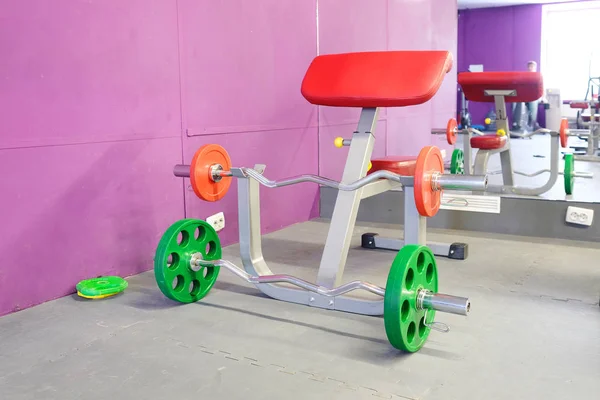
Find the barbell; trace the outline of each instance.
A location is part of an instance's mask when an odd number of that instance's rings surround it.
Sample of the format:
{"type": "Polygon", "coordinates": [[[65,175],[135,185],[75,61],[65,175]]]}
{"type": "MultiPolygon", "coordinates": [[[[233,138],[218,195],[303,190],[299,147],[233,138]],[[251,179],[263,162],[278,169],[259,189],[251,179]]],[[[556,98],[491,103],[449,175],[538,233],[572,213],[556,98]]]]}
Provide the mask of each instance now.
{"type": "Polygon", "coordinates": [[[448,175],[444,173],[444,163],[440,150],[434,146],[428,146],[422,149],[416,159],[415,176],[404,176],[385,170],[377,171],[365,177],[350,183],[343,183],[316,175],[302,175],[281,180],[270,180],[265,177],[262,172],[252,168],[233,168],[229,155],[223,147],[215,144],[209,144],[201,147],[197,150],[190,165],[176,164],[173,171],[175,176],[180,177],[190,178],[192,188],[195,194],[203,200],[211,202],[217,201],[223,198],[230,188],[232,177],[245,178],[251,178],[257,181],[262,185],[271,188],[276,188],[304,182],[311,182],[344,191],[352,191],[357,190],[377,180],[385,179],[397,182],[403,185],[414,186],[415,191],[414,195],[415,203],[420,214],[429,217],[434,216],[440,208],[443,189],[455,190],[482,191],[486,189],[488,180],[486,176],[448,175]]]}

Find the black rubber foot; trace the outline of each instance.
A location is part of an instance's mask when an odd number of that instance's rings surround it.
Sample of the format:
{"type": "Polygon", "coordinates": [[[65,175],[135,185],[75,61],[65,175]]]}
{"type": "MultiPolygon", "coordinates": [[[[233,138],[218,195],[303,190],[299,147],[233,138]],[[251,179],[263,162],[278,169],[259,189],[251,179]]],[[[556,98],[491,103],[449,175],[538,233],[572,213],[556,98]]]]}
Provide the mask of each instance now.
{"type": "Polygon", "coordinates": [[[448,258],[452,259],[461,260],[465,260],[468,256],[468,244],[466,243],[454,243],[450,245],[450,247],[448,257],[448,258]]]}
{"type": "Polygon", "coordinates": [[[378,235],[377,233],[366,233],[362,235],[361,240],[361,246],[364,248],[371,249],[375,249],[377,248],[375,244],[375,236],[379,236],[378,235]]]}

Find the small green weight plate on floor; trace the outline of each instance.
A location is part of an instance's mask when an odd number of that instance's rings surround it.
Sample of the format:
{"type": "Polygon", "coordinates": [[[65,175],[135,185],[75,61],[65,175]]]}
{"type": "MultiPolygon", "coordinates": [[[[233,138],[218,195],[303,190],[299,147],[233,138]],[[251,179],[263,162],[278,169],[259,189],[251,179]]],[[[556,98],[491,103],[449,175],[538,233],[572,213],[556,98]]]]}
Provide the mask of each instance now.
{"type": "Polygon", "coordinates": [[[571,195],[573,191],[574,185],[574,158],[573,154],[565,154],[564,159],[564,180],[565,192],[567,195],[571,195]]]}
{"type": "Polygon", "coordinates": [[[463,150],[457,149],[455,149],[452,154],[451,163],[451,174],[464,174],[464,154],[463,150]]]}
{"type": "Polygon", "coordinates": [[[128,282],[123,278],[116,276],[105,276],[107,277],[102,277],[84,280],[80,282],[76,285],[77,293],[80,297],[95,299],[99,299],[115,295],[124,291],[128,286],[128,282]]]}
{"type": "Polygon", "coordinates": [[[190,263],[193,254],[201,253],[203,260],[217,260],[221,258],[222,251],[219,237],[211,225],[202,220],[190,219],[184,219],[175,223],[166,230],[159,243],[155,254],[154,265],[155,277],[159,288],[166,297],[182,303],[191,303],[199,300],[206,296],[216,281],[219,271],[219,267],[192,267],[190,263]]]}
{"type": "Polygon", "coordinates": [[[438,286],[438,281],[436,261],[432,252],[427,246],[415,245],[407,245],[400,250],[394,260],[389,273],[384,298],[384,321],[386,333],[389,341],[396,348],[408,352],[416,352],[424,345],[430,332],[430,328],[426,324],[430,324],[434,321],[435,311],[431,310],[427,311],[427,321],[425,321],[425,310],[418,310],[416,306],[417,294],[420,289],[425,289],[437,294],[438,286]]]}

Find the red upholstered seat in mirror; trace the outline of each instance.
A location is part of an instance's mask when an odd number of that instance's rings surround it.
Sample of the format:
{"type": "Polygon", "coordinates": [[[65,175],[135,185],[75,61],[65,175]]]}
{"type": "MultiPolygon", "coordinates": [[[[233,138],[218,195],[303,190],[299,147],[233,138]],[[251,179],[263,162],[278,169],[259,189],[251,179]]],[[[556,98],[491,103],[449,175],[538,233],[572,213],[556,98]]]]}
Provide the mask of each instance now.
{"type": "Polygon", "coordinates": [[[446,51],[386,51],[382,52],[366,52],[324,55],[314,58],[306,73],[301,88],[302,94],[311,104],[341,107],[401,107],[421,104],[431,99],[439,89],[446,74],[452,67],[452,54],[446,51]]]}
{"type": "Polygon", "coordinates": [[[478,136],[472,137],[470,141],[471,147],[483,150],[488,150],[499,149],[503,147],[507,141],[506,136],[487,135],[485,136],[478,136]]]}
{"type": "Polygon", "coordinates": [[[589,106],[589,104],[585,102],[571,102],[570,104],[570,108],[575,109],[587,109],[589,106]]]}
{"type": "Polygon", "coordinates": [[[462,88],[466,98],[470,101],[483,102],[494,102],[494,97],[485,95],[485,90],[516,90],[516,96],[505,97],[505,102],[530,102],[540,99],[543,95],[543,82],[542,75],[537,72],[463,72],[458,75],[458,83],[462,88]]]}

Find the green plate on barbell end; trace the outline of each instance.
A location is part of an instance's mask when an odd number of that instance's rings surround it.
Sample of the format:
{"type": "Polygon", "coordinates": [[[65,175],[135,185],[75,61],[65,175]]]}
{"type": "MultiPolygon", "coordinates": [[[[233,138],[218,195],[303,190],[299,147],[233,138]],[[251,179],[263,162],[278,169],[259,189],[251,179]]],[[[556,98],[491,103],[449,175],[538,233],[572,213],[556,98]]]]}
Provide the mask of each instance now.
{"type": "Polygon", "coordinates": [[[400,250],[393,262],[387,279],[384,301],[384,321],[386,333],[389,341],[395,348],[409,352],[416,352],[424,345],[430,332],[430,328],[426,324],[430,324],[434,321],[435,311],[431,310],[427,311],[427,321],[425,321],[425,310],[419,310],[415,307],[418,290],[425,289],[437,294],[438,286],[438,281],[436,261],[432,252],[427,246],[417,245],[407,245],[400,250]]]}
{"type": "Polygon", "coordinates": [[[77,294],[81,297],[93,299],[99,299],[115,295],[124,291],[128,286],[128,282],[123,278],[116,276],[108,276],[104,277],[94,278],[81,281],[76,285],[77,294]]]}
{"type": "Polygon", "coordinates": [[[451,168],[450,170],[451,174],[464,174],[464,154],[463,150],[457,149],[455,149],[452,154],[451,163],[451,168]]]}
{"type": "Polygon", "coordinates": [[[157,285],[165,296],[175,301],[183,303],[190,303],[195,302],[205,297],[213,286],[219,274],[219,267],[192,267],[190,263],[192,256],[197,253],[201,254],[204,260],[217,260],[221,258],[222,251],[219,238],[213,227],[204,221],[195,219],[183,219],[170,226],[161,238],[156,251],[154,261],[154,269],[157,285]]]}
{"type": "Polygon", "coordinates": [[[564,179],[565,192],[568,196],[572,194],[574,186],[574,158],[573,154],[565,154],[564,159],[564,173],[563,171],[564,179]]]}

